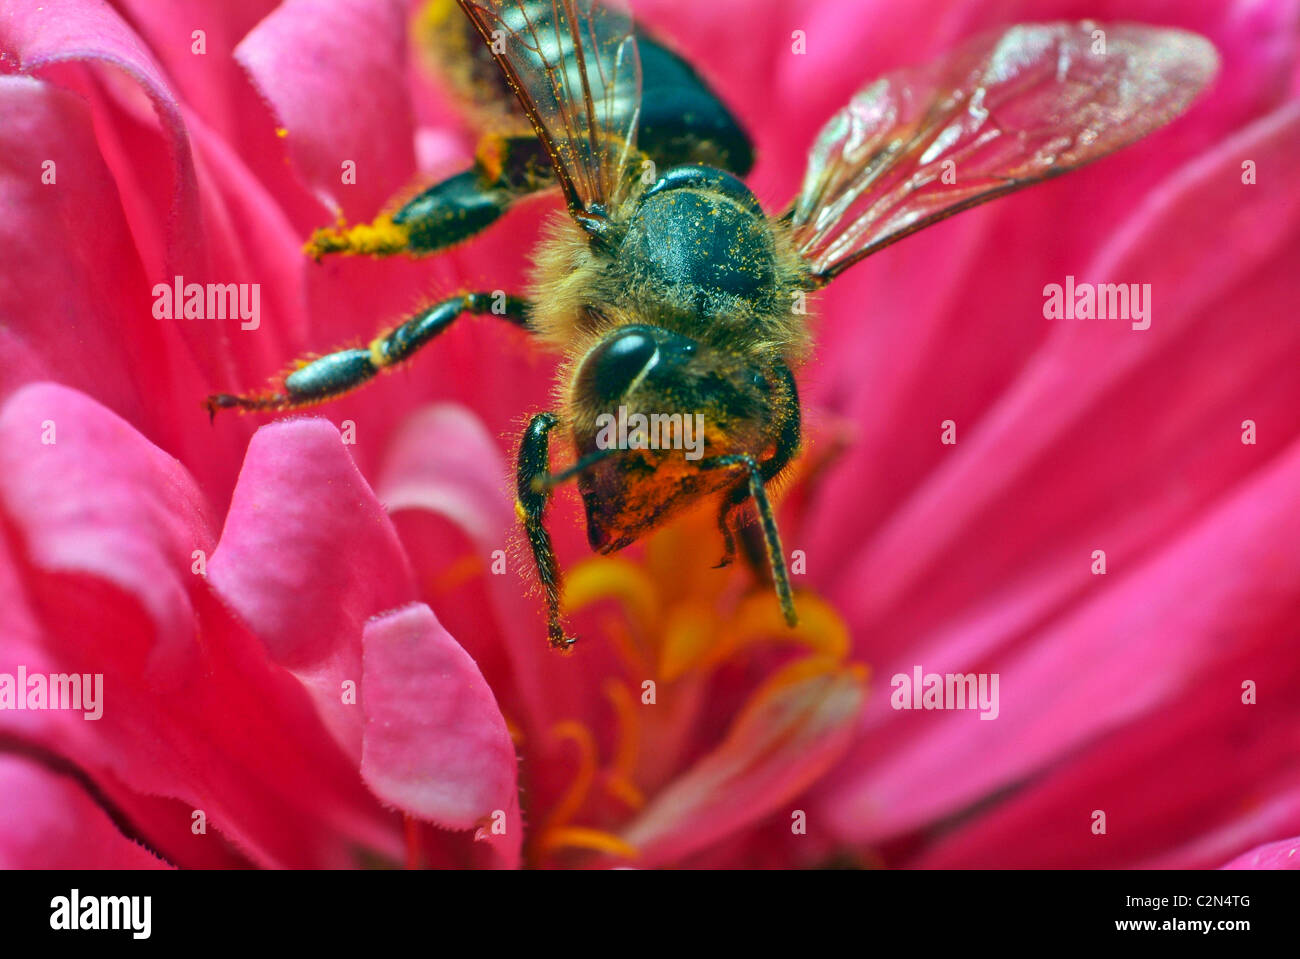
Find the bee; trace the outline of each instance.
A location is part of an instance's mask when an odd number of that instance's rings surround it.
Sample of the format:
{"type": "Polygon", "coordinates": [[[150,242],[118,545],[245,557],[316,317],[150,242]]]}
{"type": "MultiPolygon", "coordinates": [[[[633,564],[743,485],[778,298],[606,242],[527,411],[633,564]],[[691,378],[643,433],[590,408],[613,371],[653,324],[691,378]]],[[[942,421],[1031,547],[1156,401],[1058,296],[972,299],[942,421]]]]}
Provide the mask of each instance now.
{"type": "Polygon", "coordinates": [[[715,502],[726,562],[735,556],[737,529],[756,516],[770,576],[787,624],[798,619],[768,487],[786,472],[801,448],[801,411],[796,375],[812,344],[803,302],[861,260],[953,214],[1071,170],[1133,142],[1182,113],[1217,72],[1217,55],[1208,40],[1187,32],[1127,24],[1027,23],[972,39],[936,63],[884,76],[865,87],[827,123],[813,144],[802,186],[787,208],[770,215],[743,181],[753,150],[738,124],[690,66],[634,27],[623,11],[587,0],[456,0],[463,18],[444,0],[427,17],[435,48],[450,56],[452,79],[495,125],[479,144],[473,169],[429,188],[394,213],[363,227],[318,230],[307,247],[313,253],[421,254],[443,249],[485,228],[520,197],[558,187],[566,207],[537,246],[527,299],[468,292],[432,305],[360,347],[304,361],[268,392],[209,396],[208,409],[289,410],[334,398],[412,356],[464,313],[494,313],[529,330],[562,356],[554,410],[535,414],[524,429],[515,461],[516,506],[546,603],[548,641],[557,649],[572,645],[561,616],[561,574],[544,516],[557,484],[576,480],[593,551],[616,552],[705,498],[715,502]],[[618,422],[659,422],[675,440],[699,423],[693,445],[649,441],[642,424],[626,440],[608,427],[618,422]],[[573,449],[570,465],[552,472],[551,440],[564,435],[573,449]],[[524,115],[504,109],[512,97],[524,115]]]}

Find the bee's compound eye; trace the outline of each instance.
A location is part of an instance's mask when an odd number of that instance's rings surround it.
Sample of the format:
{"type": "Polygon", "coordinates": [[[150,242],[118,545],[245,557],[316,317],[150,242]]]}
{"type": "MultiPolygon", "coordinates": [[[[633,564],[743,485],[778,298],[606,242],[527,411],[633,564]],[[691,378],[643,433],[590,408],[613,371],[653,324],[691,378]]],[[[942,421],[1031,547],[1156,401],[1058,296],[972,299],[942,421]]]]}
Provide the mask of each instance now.
{"type": "Polygon", "coordinates": [[[601,343],[585,361],[579,381],[580,388],[590,396],[602,401],[608,401],[620,397],[654,359],[658,348],[654,339],[642,331],[629,329],[615,334],[601,343]]]}

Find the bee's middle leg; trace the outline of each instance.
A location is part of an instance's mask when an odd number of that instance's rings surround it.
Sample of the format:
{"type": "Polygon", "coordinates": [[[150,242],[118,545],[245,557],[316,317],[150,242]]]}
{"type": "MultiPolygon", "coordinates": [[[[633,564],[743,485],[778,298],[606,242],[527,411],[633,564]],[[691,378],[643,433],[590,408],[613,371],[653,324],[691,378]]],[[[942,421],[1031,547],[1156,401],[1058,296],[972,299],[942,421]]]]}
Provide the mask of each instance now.
{"type": "Polygon", "coordinates": [[[212,416],[220,409],[275,411],[291,410],[334,399],[366,383],[381,371],[405,360],[444,331],[463,313],[496,315],[518,326],[527,327],[528,302],[500,293],[471,292],[451,297],[420,311],[397,326],[374,338],[366,348],[344,349],[301,363],[283,379],[280,389],[242,394],[211,394],[204,403],[212,416]]]}

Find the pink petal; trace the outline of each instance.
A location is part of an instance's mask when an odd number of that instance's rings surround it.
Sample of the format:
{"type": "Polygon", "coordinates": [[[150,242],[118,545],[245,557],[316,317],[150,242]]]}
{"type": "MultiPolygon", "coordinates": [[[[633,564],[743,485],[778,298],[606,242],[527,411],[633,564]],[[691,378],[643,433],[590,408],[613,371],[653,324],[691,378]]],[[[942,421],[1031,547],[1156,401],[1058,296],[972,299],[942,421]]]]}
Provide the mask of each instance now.
{"type": "Polygon", "coordinates": [[[189,149],[178,134],[182,127],[175,99],[157,61],[116,11],[106,4],[77,0],[48,0],[39,4],[23,4],[9,7],[0,28],[0,47],[13,53],[21,72],[33,73],[62,62],[84,60],[105,62],[120,69],[139,84],[173,134],[179,167],[189,149]]]}
{"type": "Polygon", "coordinates": [[[903,650],[925,637],[964,636],[968,651],[984,650],[1042,622],[1095,584],[1087,564],[1077,560],[1104,544],[1110,562],[1126,567],[1252,470],[1260,459],[1238,442],[1241,421],[1248,416],[1270,424],[1270,456],[1300,428],[1284,346],[1295,330],[1277,319],[1276,304],[1293,286],[1292,269],[1281,254],[1300,220],[1300,194],[1277,179],[1269,189],[1237,186],[1224,193],[1221,183],[1238,183],[1243,150],[1277,170],[1300,141],[1300,115],[1293,107],[1269,118],[1182,174],[1124,231],[1122,263],[1101,268],[1103,275],[1150,278],[1162,323],[1145,332],[1108,332],[1100,322],[1062,325],[1023,377],[950,453],[947,460],[875,536],[839,580],[845,603],[861,627],[877,633],[875,659],[903,650]],[[1218,268],[1185,272],[1178,238],[1208,231],[1220,237],[1226,251],[1218,268]],[[1132,416],[1135,408],[1147,409],[1162,429],[1154,435],[1132,416]],[[1165,496],[1171,471],[1182,478],[1178,496],[1165,496]]]}
{"type": "Polygon", "coordinates": [[[239,143],[247,129],[242,111],[264,112],[264,107],[255,100],[245,100],[242,95],[247,84],[246,76],[233,57],[234,49],[241,38],[276,7],[276,0],[223,0],[218,4],[208,2],[158,3],[147,0],[117,0],[117,6],[124,9],[132,25],[161,63],[178,96],[202,114],[205,122],[220,131],[223,139],[239,143]],[[205,54],[194,53],[195,30],[202,30],[205,54]]]}
{"type": "MultiPolygon", "coordinates": [[[[201,282],[216,278],[203,239],[205,233],[193,156],[179,104],[156,59],[121,17],[108,4],[76,0],[51,0],[46,3],[17,5],[0,25],[0,48],[10,53],[22,72],[47,75],[75,88],[90,101],[101,126],[96,130],[102,156],[118,181],[122,203],[148,275],[154,280],[182,274],[201,282]],[[115,68],[90,74],[73,66],[81,63],[115,68]]],[[[191,353],[210,376],[220,367],[221,338],[190,323],[176,327],[191,353]]]]}
{"type": "MultiPolygon", "coordinates": [[[[1142,212],[1122,246],[1130,265],[1106,268],[1110,274],[1156,278],[1177,264],[1178,236],[1232,234],[1220,269],[1184,271],[1164,283],[1163,327],[1118,338],[1085,323],[1059,328],[1049,350],[983,426],[954,449],[950,460],[872,546],[853,574],[860,585],[847,602],[862,616],[869,607],[888,617],[871,628],[882,675],[909,670],[918,662],[930,669],[969,669],[1015,638],[1038,630],[1073,598],[1086,599],[1102,580],[1089,571],[1090,550],[1105,545],[1112,569],[1127,570],[1142,563],[1162,537],[1173,535],[1300,431],[1292,377],[1274,305],[1294,287],[1293,272],[1280,254],[1300,220],[1300,195],[1275,177],[1271,194],[1254,194],[1240,183],[1240,157],[1249,153],[1270,169],[1282,169],[1300,140],[1300,114],[1292,107],[1269,118],[1183,173],[1142,212]],[[1273,427],[1264,458],[1239,442],[1240,422],[1248,416],[1273,427]],[[1135,426],[1133,405],[1159,411],[1160,435],[1135,426]],[[920,574],[925,602],[903,602],[902,582],[920,574]],[[925,628],[941,616],[948,621],[919,647],[925,628]],[[1179,496],[1167,496],[1171,469],[1180,477],[1179,496]],[[1068,357],[1095,352],[1096,361],[1079,366],[1068,357]],[[1119,373],[1125,360],[1139,365],[1126,378],[1119,373]],[[1087,528],[1078,528],[1080,515],[1092,518],[1087,528]]],[[[880,772],[871,768],[883,752],[904,755],[923,727],[913,720],[904,723],[878,700],[869,710],[869,728],[888,722],[892,732],[864,742],[854,760],[859,788],[880,772]]],[[[942,800],[929,787],[923,804],[942,800]]],[[[1063,733],[1075,724],[1038,729],[1063,733]]],[[[1153,620],[1156,636],[1168,631],[1153,620]]]]}
{"type": "Polygon", "coordinates": [[[289,149],[304,182],[329,206],[340,208],[349,219],[370,219],[414,173],[414,124],[407,82],[405,5],[397,0],[287,0],[244,38],[235,51],[235,57],[248,70],[288,132],[289,149]],[[356,184],[343,185],[341,177],[345,160],[356,164],[356,184]]]}
{"type": "Polygon", "coordinates": [[[309,688],[325,722],[352,755],[360,756],[362,723],[359,710],[342,702],[343,684],[361,680],[361,632],[368,617],[409,602],[416,595],[408,562],[388,517],[351,460],[337,429],[322,419],[280,421],[261,428],[251,441],[219,543],[208,566],[209,581],[220,595],[265,643],[272,659],[289,669],[309,688]]]}
{"type": "Polygon", "coordinates": [[[390,442],[377,492],[389,512],[416,508],[441,514],[456,521],[472,539],[486,550],[502,546],[501,534],[515,522],[511,503],[509,470],[495,440],[472,411],[452,404],[438,404],[423,409],[407,419],[390,442]]]}
{"type": "MultiPolygon", "coordinates": [[[[840,829],[862,841],[895,835],[951,813],[1030,776],[1092,738],[1153,714],[1187,725],[1204,711],[1194,699],[1176,710],[1172,701],[1184,688],[1200,686],[1225,673],[1224,663],[1283,634],[1294,611],[1294,597],[1300,593],[1300,566],[1289,558],[1300,535],[1300,445],[1297,441],[1287,453],[1215,507],[1208,516],[1155,557],[1105,588],[1090,602],[1013,658],[989,661],[954,661],[938,655],[920,661],[927,671],[988,671],[1000,673],[1001,707],[997,720],[986,723],[967,713],[895,713],[894,728],[908,722],[918,731],[900,748],[855,772],[853,781],[836,790],[829,805],[840,829]],[[980,763],[956,777],[950,772],[953,755],[979,755],[980,763]]],[[[1239,696],[1240,670],[1226,673],[1239,696]]],[[[1277,724],[1278,736],[1287,736],[1288,724],[1277,724]]],[[[1159,789],[1166,795],[1171,783],[1162,778],[1159,789]]]]}
{"type": "Polygon", "coordinates": [[[639,849],[638,866],[672,863],[756,823],[797,796],[828,769],[847,747],[864,694],[859,680],[847,672],[814,675],[760,694],[730,729],[724,742],[660,792],[623,833],[623,838],[639,849]]]}
{"type": "Polygon", "coordinates": [[[5,816],[0,822],[0,869],[160,869],[169,866],[143,846],[123,835],[102,806],[96,803],[74,780],[22,758],[0,754],[0,793],[5,796],[5,816]]]}
{"type": "Polygon", "coordinates": [[[18,531],[31,562],[54,574],[99,578],[138,600],[146,617],[139,651],[150,674],[162,677],[193,664],[195,652],[191,644],[194,613],[189,594],[195,582],[189,571],[193,550],[211,551],[211,539],[204,500],[185,470],[173,458],[145,442],[132,427],[77,391],[51,384],[32,384],[13,394],[0,413],[0,505],[18,531]]]}
{"type": "Polygon", "coordinates": [[[224,859],[223,835],[259,865],[341,865],[359,844],[395,856],[396,834],[320,722],[298,681],[270,662],[262,645],[229,618],[196,572],[196,550],[210,551],[212,535],[203,519],[204,505],[185,469],[104,408],[66,387],[38,384],[20,389],[0,410],[0,508],[10,535],[0,543],[0,671],[102,673],[103,713],[96,721],[70,710],[0,710],[0,728],[75,764],[130,813],[137,814],[136,828],[172,857],[189,845],[173,841],[179,829],[189,830],[192,810],[204,810],[215,851],[194,857],[200,862],[224,859]],[[175,797],[173,804],[142,802],[132,796],[175,797]],[[46,421],[54,423],[53,443],[41,443],[46,421]],[[155,825],[150,816],[178,817],[155,825]]]}
{"type": "Polygon", "coordinates": [[[1300,837],[1288,839],[1262,845],[1240,856],[1221,867],[1230,870],[1255,869],[1300,869],[1300,837]]]}
{"type": "Polygon", "coordinates": [[[91,393],[156,434],[168,419],[148,399],[166,393],[168,361],[177,357],[174,341],[151,315],[143,273],[117,198],[115,182],[99,156],[89,110],[78,97],[31,78],[0,75],[0,155],[5,159],[0,178],[0,244],[5,250],[4,282],[0,282],[0,347],[7,359],[0,371],[0,396],[27,382],[53,377],[91,393]],[[54,184],[41,183],[46,161],[53,161],[54,184]]]}
{"type": "Polygon", "coordinates": [[[372,620],[365,626],[362,701],[366,721],[361,764],[362,777],[381,800],[443,827],[464,830],[486,825],[485,836],[490,836],[492,816],[504,817],[505,834],[493,839],[498,854],[517,863],[523,828],[517,812],[516,760],[514,747],[494,695],[473,661],[439,623],[428,606],[417,604],[372,620]]]}
{"type": "Polygon", "coordinates": [[[1182,682],[1178,692],[1161,707],[1092,737],[1063,762],[1026,777],[983,815],[960,818],[908,863],[937,868],[1073,867],[1208,868],[1273,836],[1290,834],[1300,828],[1300,745],[1293,732],[1300,720],[1300,703],[1284,693],[1300,680],[1300,658],[1284,648],[1258,643],[1228,659],[1208,664],[1200,674],[1182,682]],[[1243,682],[1250,678],[1258,683],[1256,703],[1243,702],[1243,682]],[[1094,809],[1105,812],[1107,831],[1103,836],[1092,833],[1094,809]]]}

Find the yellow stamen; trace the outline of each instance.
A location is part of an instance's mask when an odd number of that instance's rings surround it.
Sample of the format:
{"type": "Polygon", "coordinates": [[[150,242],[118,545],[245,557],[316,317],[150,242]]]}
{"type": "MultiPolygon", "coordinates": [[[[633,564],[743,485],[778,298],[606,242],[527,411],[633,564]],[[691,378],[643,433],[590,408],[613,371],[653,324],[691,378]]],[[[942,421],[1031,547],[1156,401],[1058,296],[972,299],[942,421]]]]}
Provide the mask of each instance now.
{"type": "MultiPolygon", "coordinates": [[[[599,556],[572,567],[565,581],[563,608],[570,613],[613,599],[618,612],[600,611],[607,643],[623,660],[602,686],[617,719],[614,754],[603,767],[592,730],[577,721],[560,722],[551,733],[578,746],[578,766],[572,782],[530,842],[529,859],[536,864],[563,847],[635,859],[651,825],[668,816],[684,794],[663,795],[662,783],[672,783],[678,763],[693,757],[690,730],[703,718],[716,722],[707,699],[709,673],[731,658],[774,642],[805,653],[756,684],[732,719],[717,761],[686,778],[697,786],[719,776],[719,783],[741,774],[728,757],[739,756],[747,765],[798,757],[827,732],[844,733],[862,703],[867,669],[848,660],[853,648],[847,626],[831,605],[808,590],[797,595],[802,621],[795,627],[787,626],[779,599],[739,566],[730,573],[711,568],[722,547],[713,503],[655,532],[645,543],[643,560],[599,556]],[[660,682],[658,706],[644,709],[636,700],[639,684],[650,677],[660,682]],[[570,824],[584,814],[623,834],[570,824]],[[642,814],[625,827],[611,799],[642,814]],[[598,782],[600,792],[593,803],[590,789],[598,782]]],[[[821,770],[804,763],[802,775],[819,775],[821,770]]]]}
{"type": "Polygon", "coordinates": [[[722,640],[715,648],[711,661],[718,662],[747,646],[763,642],[794,643],[808,648],[812,653],[841,662],[850,649],[850,636],[846,625],[834,608],[816,595],[800,593],[798,597],[801,619],[796,627],[787,627],[778,598],[766,591],[748,596],[740,604],[722,640]]]}
{"type": "Polygon", "coordinates": [[[549,832],[542,845],[544,851],[551,852],[559,848],[579,848],[601,852],[627,859],[637,859],[640,854],[637,848],[614,834],[603,831],[578,827],[566,827],[549,832]]]}
{"type": "Polygon", "coordinates": [[[625,606],[631,621],[642,625],[649,631],[653,631],[658,618],[659,604],[656,586],[644,568],[628,560],[616,558],[599,557],[582,562],[572,568],[566,577],[562,604],[567,612],[575,612],[603,599],[617,599],[625,606]]]}
{"type": "Polygon", "coordinates": [[[708,658],[718,642],[720,630],[712,606],[701,601],[680,602],[670,609],[660,638],[659,675],[664,681],[674,681],[689,671],[700,667],[708,658]]]}
{"type": "Polygon", "coordinates": [[[646,800],[644,794],[636,785],[614,773],[609,773],[606,778],[605,787],[607,792],[633,810],[639,809],[645,805],[646,800]]]}

